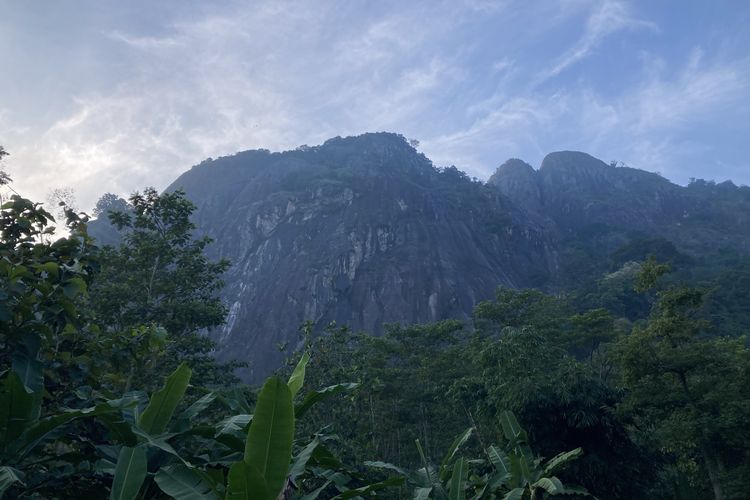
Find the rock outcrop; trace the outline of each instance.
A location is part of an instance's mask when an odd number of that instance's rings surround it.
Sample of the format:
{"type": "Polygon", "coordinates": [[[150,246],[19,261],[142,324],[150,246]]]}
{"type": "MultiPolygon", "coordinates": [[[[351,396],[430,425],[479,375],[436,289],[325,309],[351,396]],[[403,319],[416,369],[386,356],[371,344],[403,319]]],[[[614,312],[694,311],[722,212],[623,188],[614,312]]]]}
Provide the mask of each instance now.
{"type": "Polygon", "coordinates": [[[683,252],[703,255],[722,247],[750,254],[750,189],[706,183],[680,187],[655,174],[630,168],[612,166],[581,152],[549,153],[538,170],[516,158],[503,163],[486,184],[472,180],[454,167],[438,169],[400,135],[380,133],[330,140],[321,145],[276,154],[262,149],[202,162],[178,178],[168,189],[182,188],[197,206],[195,221],[200,231],[214,239],[211,258],[226,257],[232,262],[223,296],[230,310],[225,326],[210,333],[218,343],[218,358],[250,361],[244,378],[256,381],[281,363],[280,343],[296,347],[299,325],[310,319],[318,330],[332,321],[379,335],[388,322],[418,323],[450,318],[468,318],[476,302],[492,298],[497,286],[542,288],[553,291],[564,289],[587,273],[599,271],[608,254],[636,237],[665,237],[683,252]]]}

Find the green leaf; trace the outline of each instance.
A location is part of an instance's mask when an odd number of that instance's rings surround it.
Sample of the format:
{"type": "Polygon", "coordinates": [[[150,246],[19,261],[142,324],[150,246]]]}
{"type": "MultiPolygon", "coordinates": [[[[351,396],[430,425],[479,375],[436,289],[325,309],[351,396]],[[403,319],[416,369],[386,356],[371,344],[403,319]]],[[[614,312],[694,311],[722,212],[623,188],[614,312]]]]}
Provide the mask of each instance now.
{"type": "Polygon", "coordinates": [[[310,355],[306,352],[299,361],[290,377],[287,385],[288,385],[293,399],[302,387],[304,382],[306,367],[310,359],[310,355]]]}
{"type": "Polygon", "coordinates": [[[298,419],[302,417],[313,405],[338,393],[355,389],[360,385],[356,383],[342,383],[340,384],[332,385],[319,390],[308,392],[305,396],[302,402],[295,407],[295,417],[298,419]]]}
{"type": "Polygon", "coordinates": [[[167,379],[164,388],[154,394],[151,399],[148,405],[140,417],[139,422],[140,427],[146,432],[153,435],[164,432],[177,406],[183,397],[189,383],[191,372],[190,368],[183,362],[167,379]]]}
{"type": "Polygon", "coordinates": [[[267,380],[260,393],[246,443],[244,458],[245,463],[255,466],[264,479],[270,495],[275,498],[284,486],[291,458],[295,422],[291,393],[288,386],[277,377],[272,377],[267,380]]]}
{"type": "Polygon", "coordinates": [[[514,488],[514,489],[508,492],[503,498],[503,500],[522,500],[523,496],[525,492],[525,488],[514,488]]]}
{"type": "Polygon", "coordinates": [[[301,500],[317,500],[321,493],[331,484],[331,483],[330,479],[321,486],[315,490],[303,496],[301,500]]]}
{"type": "Polygon", "coordinates": [[[473,432],[473,427],[470,427],[458,436],[456,438],[451,445],[448,450],[441,464],[441,472],[447,468],[451,461],[455,456],[458,451],[468,440],[471,436],[473,432]]]}
{"type": "Polygon", "coordinates": [[[144,432],[141,429],[135,428],[134,433],[141,437],[144,441],[143,444],[165,452],[173,456],[182,462],[185,466],[192,467],[191,463],[181,457],[178,453],[166,440],[174,436],[173,434],[168,434],[156,437],[144,432]]]}
{"type": "Polygon", "coordinates": [[[225,434],[230,434],[239,431],[244,431],[245,427],[253,420],[253,415],[247,414],[239,414],[226,418],[217,424],[216,425],[216,432],[215,437],[225,434]]]}
{"type": "Polygon", "coordinates": [[[216,494],[212,489],[211,485],[195,472],[185,466],[180,464],[160,468],[156,474],[154,480],[162,491],[176,500],[210,500],[218,498],[216,494]]]}
{"type": "Polygon", "coordinates": [[[38,414],[38,401],[34,394],[28,393],[16,371],[9,371],[0,386],[0,445],[0,449],[4,449],[13,441],[18,438],[35,419],[35,414],[38,414]]]}
{"type": "Polygon", "coordinates": [[[194,419],[201,413],[207,409],[216,398],[216,394],[212,392],[205,395],[196,401],[180,414],[179,419],[181,421],[190,422],[194,419]]]}
{"type": "Polygon", "coordinates": [[[404,483],[404,478],[398,477],[394,477],[386,480],[343,492],[337,496],[333,497],[333,500],[341,500],[358,497],[367,496],[377,491],[400,486],[404,483]]]}
{"type": "Polygon", "coordinates": [[[527,437],[525,431],[523,430],[512,412],[508,411],[503,411],[500,415],[500,422],[506,439],[514,446],[518,443],[527,441],[527,437]]]}
{"type": "Polygon", "coordinates": [[[317,436],[295,456],[288,474],[290,481],[297,487],[297,478],[305,472],[306,467],[317,447],[321,444],[319,438],[317,436]]]}
{"type": "Polygon", "coordinates": [[[72,278],[66,282],[62,285],[63,292],[66,297],[70,299],[76,298],[77,296],[86,292],[87,288],[86,282],[80,277],[77,276],[72,278]]]}
{"type": "Polygon", "coordinates": [[[12,467],[6,466],[2,466],[0,469],[0,499],[6,491],[15,483],[18,482],[23,485],[24,473],[12,467]]]}
{"type": "Polygon", "coordinates": [[[553,477],[546,477],[542,478],[535,482],[532,486],[533,489],[539,488],[543,489],[549,493],[549,494],[554,495],[565,492],[565,489],[562,483],[556,477],[552,476],[553,477]]]}
{"type": "Polygon", "coordinates": [[[19,376],[22,382],[29,392],[38,392],[42,390],[44,384],[43,375],[43,365],[38,359],[38,354],[41,344],[41,337],[36,333],[27,333],[23,337],[21,341],[12,356],[12,368],[19,376]]]}
{"type": "Polygon", "coordinates": [[[416,439],[415,442],[419,455],[423,465],[424,474],[426,479],[426,484],[431,487],[434,485],[432,476],[430,472],[430,467],[425,454],[422,447],[419,439],[416,439]]]}
{"type": "Polygon", "coordinates": [[[405,477],[409,477],[410,473],[403,469],[393,464],[380,461],[365,461],[364,464],[366,466],[388,471],[394,472],[401,475],[405,477]]]}
{"type": "Polygon", "coordinates": [[[256,467],[241,461],[235,463],[230,467],[228,477],[228,485],[225,500],[269,500],[273,498],[269,493],[269,490],[263,477],[256,467]]]}
{"type": "Polygon", "coordinates": [[[25,456],[41,443],[57,436],[62,426],[76,419],[86,417],[91,417],[116,412],[120,409],[106,403],[94,407],[81,410],[71,410],[39,420],[30,425],[10,448],[16,454],[16,458],[20,459],[25,456]]]}
{"type": "Polygon", "coordinates": [[[124,446],[120,452],[115,470],[114,478],[110,495],[110,500],[131,500],[136,498],[147,475],[147,460],[145,448],[139,447],[133,448],[124,446]]]}
{"type": "Polygon", "coordinates": [[[433,488],[431,487],[423,488],[425,487],[419,487],[414,489],[413,500],[428,500],[433,488]]]}
{"type": "Polygon", "coordinates": [[[498,473],[507,478],[511,477],[512,471],[511,473],[510,461],[504,451],[495,447],[491,445],[487,451],[489,458],[491,462],[498,472],[498,473]]]}
{"type": "Polygon", "coordinates": [[[104,414],[99,416],[98,419],[110,432],[110,438],[115,442],[127,446],[135,446],[138,441],[137,437],[133,431],[131,424],[123,419],[121,412],[118,412],[113,414],[104,414]]]}
{"type": "Polygon", "coordinates": [[[466,500],[465,489],[465,485],[468,474],[468,465],[465,458],[461,457],[454,463],[449,489],[449,500],[466,500]]]}
{"type": "Polygon", "coordinates": [[[55,262],[47,262],[40,265],[39,269],[47,273],[51,277],[55,280],[57,280],[59,276],[59,265],[55,262]]]}
{"type": "Polygon", "coordinates": [[[580,447],[573,450],[561,453],[557,455],[548,461],[544,468],[544,473],[549,474],[564,465],[568,462],[573,460],[583,455],[583,451],[580,447]]]}

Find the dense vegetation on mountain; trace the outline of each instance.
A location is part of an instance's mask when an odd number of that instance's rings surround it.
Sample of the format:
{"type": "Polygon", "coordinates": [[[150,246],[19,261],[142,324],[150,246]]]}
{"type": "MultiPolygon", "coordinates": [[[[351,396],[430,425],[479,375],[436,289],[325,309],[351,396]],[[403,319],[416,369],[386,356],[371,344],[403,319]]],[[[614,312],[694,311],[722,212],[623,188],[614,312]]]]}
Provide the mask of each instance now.
{"type": "MultiPolygon", "coordinates": [[[[580,154],[555,154],[538,172],[512,160],[486,186],[453,169],[437,170],[427,163],[376,162],[416,154],[399,137],[375,135],[361,157],[352,154],[349,139],[274,157],[280,162],[250,169],[240,164],[210,175],[235,175],[221,196],[205,191],[196,208],[181,191],[135,193],[127,204],[110,196],[96,210],[111,217],[111,246],[99,246],[87,233],[87,216],[66,210],[68,235],[55,239],[52,218],[42,207],[16,194],[2,199],[0,229],[0,491],[8,498],[264,498],[473,498],[540,499],[563,494],[570,498],[748,498],[750,470],[750,352],[744,335],[748,329],[747,189],[699,182],[682,189],[652,175],[603,164],[580,154]],[[241,320],[221,303],[222,278],[254,277],[268,265],[284,281],[286,263],[308,278],[303,264],[326,261],[322,248],[329,252],[331,280],[305,290],[318,294],[354,268],[353,279],[336,293],[336,305],[349,293],[380,285],[368,295],[387,305],[388,279],[400,279],[396,297],[429,288],[420,273],[435,272],[432,285],[467,294],[452,308],[426,294],[426,320],[384,324],[375,332],[357,333],[343,321],[318,329],[321,321],[338,317],[297,315],[299,303],[276,297],[300,330],[273,338],[292,341],[277,355],[288,359],[257,391],[232,377],[233,367],[210,357],[214,344],[202,331],[241,320]],[[228,191],[261,190],[309,164],[299,159],[330,147],[342,154],[338,165],[325,153],[317,173],[295,187],[298,199],[269,190],[256,199],[228,191]],[[393,206],[375,213],[386,225],[361,239],[361,260],[340,260],[375,219],[355,201],[370,196],[373,211],[393,200],[383,186],[401,193],[393,206]],[[234,234],[247,239],[249,256],[238,264],[224,262],[234,234]],[[205,226],[211,205],[225,203],[226,227],[205,226]],[[481,272],[483,280],[497,279],[487,297],[477,295],[471,272],[481,272]],[[356,167],[356,175],[338,183],[327,176],[339,165],[356,167]],[[624,202],[630,178],[645,182],[631,203],[624,202]],[[366,283],[358,273],[377,263],[386,269],[366,283]],[[673,209],[684,200],[685,207],[706,204],[700,216],[673,209]],[[602,185],[587,192],[581,171],[602,185]],[[236,199],[256,208],[232,212],[236,199]],[[350,228],[337,219],[349,210],[353,212],[350,228]],[[513,201],[514,190],[540,194],[513,201]],[[607,209],[618,213],[616,222],[604,223],[607,209]],[[504,185],[505,170],[522,172],[504,185]],[[273,206],[297,207],[274,215],[273,206]],[[502,263],[529,267],[501,270],[502,263]],[[296,249],[294,254],[259,249],[296,249]],[[241,174],[257,181],[236,182],[241,174]]],[[[254,292],[256,299],[283,286],[269,280],[254,292]]],[[[250,152],[249,157],[272,159],[270,152],[250,152]]],[[[356,307],[353,297],[337,310],[356,307]]]]}
{"type": "MultiPolygon", "coordinates": [[[[717,272],[734,272],[750,250],[750,188],[696,181],[686,188],[678,186],[655,174],[627,167],[608,165],[584,153],[564,152],[548,154],[538,171],[518,159],[503,164],[486,184],[470,178],[454,167],[437,168],[400,135],[380,133],[328,140],[323,145],[279,153],[256,150],[204,162],[179,177],[167,191],[183,189],[197,208],[193,219],[201,233],[216,241],[206,249],[211,258],[231,261],[221,296],[230,309],[226,324],[211,331],[219,359],[248,361],[250,366],[240,373],[245,380],[259,381],[283,361],[277,345],[298,343],[297,328],[309,319],[318,333],[331,321],[379,335],[388,323],[414,324],[450,319],[469,320],[477,303],[493,298],[496,287],[537,288],[553,294],[593,290],[590,307],[614,307],[617,315],[629,315],[627,300],[640,302],[639,315],[647,312],[648,304],[632,292],[621,297],[614,288],[632,268],[631,264],[651,254],[672,264],[678,279],[695,283],[714,280],[717,272]]],[[[113,227],[96,221],[91,230],[99,241],[112,241],[113,227]]]]}

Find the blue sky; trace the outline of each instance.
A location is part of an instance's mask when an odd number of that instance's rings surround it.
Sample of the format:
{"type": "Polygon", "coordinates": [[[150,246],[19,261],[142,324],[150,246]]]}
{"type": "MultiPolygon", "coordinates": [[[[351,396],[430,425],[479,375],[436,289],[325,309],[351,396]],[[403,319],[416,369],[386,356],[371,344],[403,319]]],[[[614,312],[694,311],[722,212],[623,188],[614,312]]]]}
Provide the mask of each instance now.
{"type": "Polygon", "coordinates": [[[37,1],[0,0],[0,143],[12,154],[5,163],[23,194],[42,200],[51,188],[74,186],[81,208],[88,209],[103,192],[123,194],[151,185],[161,188],[202,159],[260,147],[277,150],[317,144],[333,136],[385,130],[421,140],[420,149],[438,165],[454,165],[485,180],[505,158],[520,157],[536,167],[547,152],[565,149],[584,150],[606,161],[619,160],[684,184],[691,176],[750,184],[747,148],[750,135],[750,1],[651,0],[639,2],[578,0],[500,1],[478,0],[376,2],[361,0],[282,2],[37,1]]]}

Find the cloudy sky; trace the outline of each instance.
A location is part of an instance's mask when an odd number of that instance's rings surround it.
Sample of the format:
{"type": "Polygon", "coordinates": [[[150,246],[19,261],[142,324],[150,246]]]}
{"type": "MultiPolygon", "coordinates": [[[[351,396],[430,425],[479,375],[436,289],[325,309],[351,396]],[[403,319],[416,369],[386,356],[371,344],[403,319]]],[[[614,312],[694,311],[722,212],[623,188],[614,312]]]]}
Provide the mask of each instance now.
{"type": "Polygon", "coordinates": [[[42,201],[52,188],[74,186],[80,208],[89,209],[103,192],[123,194],[151,185],[163,189],[180,173],[204,159],[255,148],[283,150],[367,131],[394,131],[421,141],[420,149],[438,165],[453,165],[484,179],[507,157],[521,157],[536,167],[547,152],[571,148],[655,172],[684,185],[691,176],[750,184],[750,28],[750,1],[701,1],[508,0],[388,1],[351,0],[210,2],[132,0],[48,1],[0,0],[0,142],[11,154],[4,163],[21,193],[42,201]]]}

